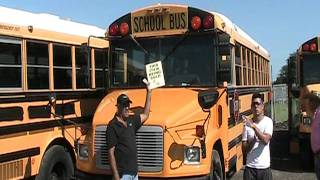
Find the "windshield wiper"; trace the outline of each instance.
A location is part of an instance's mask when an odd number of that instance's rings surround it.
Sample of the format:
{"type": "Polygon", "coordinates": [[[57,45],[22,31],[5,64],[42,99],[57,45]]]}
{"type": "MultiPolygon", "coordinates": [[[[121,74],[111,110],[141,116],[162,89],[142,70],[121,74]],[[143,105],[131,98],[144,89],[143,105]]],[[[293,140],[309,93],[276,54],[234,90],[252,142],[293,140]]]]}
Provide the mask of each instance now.
{"type": "Polygon", "coordinates": [[[130,34],[130,38],[135,42],[135,44],[143,50],[145,54],[149,55],[149,53],[138,41],[134,38],[132,34],[130,34]]]}
{"type": "Polygon", "coordinates": [[[155,62],[156,60],[156,58],[152,57],[150,53],[138,42],[132,34],[128,35],[130,36],[131,40],[133,40],[133,41],[137,46],[141,48],[146,55],[150,57],[149,58],[154,60],[155,62]]]}
{"type": "Polygon", "coordinates": [[[173,47],[169,53],[167,53],[167,55],[165,57],[162,61],[165,61],[171,54],[175,52],[175,51],[179,46],[186,38],[187,37],[189,37],[188,34],[189,36],[188,32],[188,30],[184,35],[182,39],[173,47]]]}

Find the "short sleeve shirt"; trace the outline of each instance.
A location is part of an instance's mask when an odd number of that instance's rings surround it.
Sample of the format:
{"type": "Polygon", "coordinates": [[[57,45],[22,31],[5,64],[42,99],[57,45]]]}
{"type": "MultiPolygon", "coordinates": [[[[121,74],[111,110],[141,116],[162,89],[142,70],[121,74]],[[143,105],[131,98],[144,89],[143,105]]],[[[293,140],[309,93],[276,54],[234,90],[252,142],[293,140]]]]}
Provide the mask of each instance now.
{"type": "MultiPolygon", "coordinates": [[[[245,141],[249,139],[250,138],[255,136],[256,140],[256,141],[251,150],[247,155],[246,164],[246,166],[253,168],[259,169],[263,169],[271,167],[270,166],[270,150],[269,146],[270,142],[267,144],[265,144],[258,139],[255,134],[253,129],[249,127],[245,127],[242,140],[245,141]]],[[[269,134],[271,137],[273,133],[273,121],[269,117],[265,116],[264,117],[259,123],[255,123],[256,127],[263,133],[269,134]]]]}
{"type": "Polygon", "coordinates": [[[139,115],[131,116],[126,119],[127,124],[127,128],[121,123],[117,120],[116,115],[109,123],[107,129],[107,148],[109,149],[115,145],[115,156],[118,170],[120,174],[130,174],[134,175],[138,173],[136,142],[136,134],[137,130],[141,127],[141,119],[139,115]]]}
{"type": "Polygon", "coordinates": [[[242,134],[242,141],[248,141],[246,140],[254,138],[255,134],[254,130],[250,127],[246,126],[244,126],[244,130],[242,134]]]}

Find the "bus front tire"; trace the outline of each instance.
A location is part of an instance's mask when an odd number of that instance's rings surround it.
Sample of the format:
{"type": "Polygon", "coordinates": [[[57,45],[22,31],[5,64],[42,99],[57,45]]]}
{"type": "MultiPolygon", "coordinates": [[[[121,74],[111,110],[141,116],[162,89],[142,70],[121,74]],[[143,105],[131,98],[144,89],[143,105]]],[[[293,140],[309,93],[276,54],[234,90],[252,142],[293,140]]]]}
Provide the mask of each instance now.
{"type": "Polygon", "coordinates": [[[222,180],[224,179],[222,163],[221,162],[220,156],[218,151],[214,150],[213,149],[212,156],[212,162],[211,166],[210,175],[209,179],[212,180],[222,180]]]}
{"type": "Polygon", "coordinates": [[[63,146],[57,145],[53,145],[45,154],[41,162],[39,173],[36,177],[35,180],[49,180],[47,179],[56,180],[67,180],[71,179],[74,174],[74,167],[73,162],[69,153],[63,146]]]}

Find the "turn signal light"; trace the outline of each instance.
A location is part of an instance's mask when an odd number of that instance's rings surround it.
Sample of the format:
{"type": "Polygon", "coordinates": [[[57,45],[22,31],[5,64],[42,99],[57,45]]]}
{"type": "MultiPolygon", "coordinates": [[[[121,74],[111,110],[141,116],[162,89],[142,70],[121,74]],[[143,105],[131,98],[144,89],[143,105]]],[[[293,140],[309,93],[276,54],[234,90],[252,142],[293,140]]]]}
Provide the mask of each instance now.
{"type": "Polygon", "coordinates": [[[204,135],[204,126],[202,125],[196,125],[196,136],[199,137],[203,137],[204,135]]]}

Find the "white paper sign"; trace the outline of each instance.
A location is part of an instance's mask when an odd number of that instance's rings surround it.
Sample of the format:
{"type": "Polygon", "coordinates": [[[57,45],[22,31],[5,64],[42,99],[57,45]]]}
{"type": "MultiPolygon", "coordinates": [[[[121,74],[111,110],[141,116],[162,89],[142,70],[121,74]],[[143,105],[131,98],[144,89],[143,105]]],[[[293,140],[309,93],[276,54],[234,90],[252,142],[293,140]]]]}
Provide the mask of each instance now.
{"type": "Polygon", "coordinates": [[[162,65],[161,61],[156,61],[158,62],[151,63],[146,65],[146,71],[148,80],[150,84],[150,88],[152,89],[166,85],[165,84],[165,82],[163,72],[162,65]]]}

